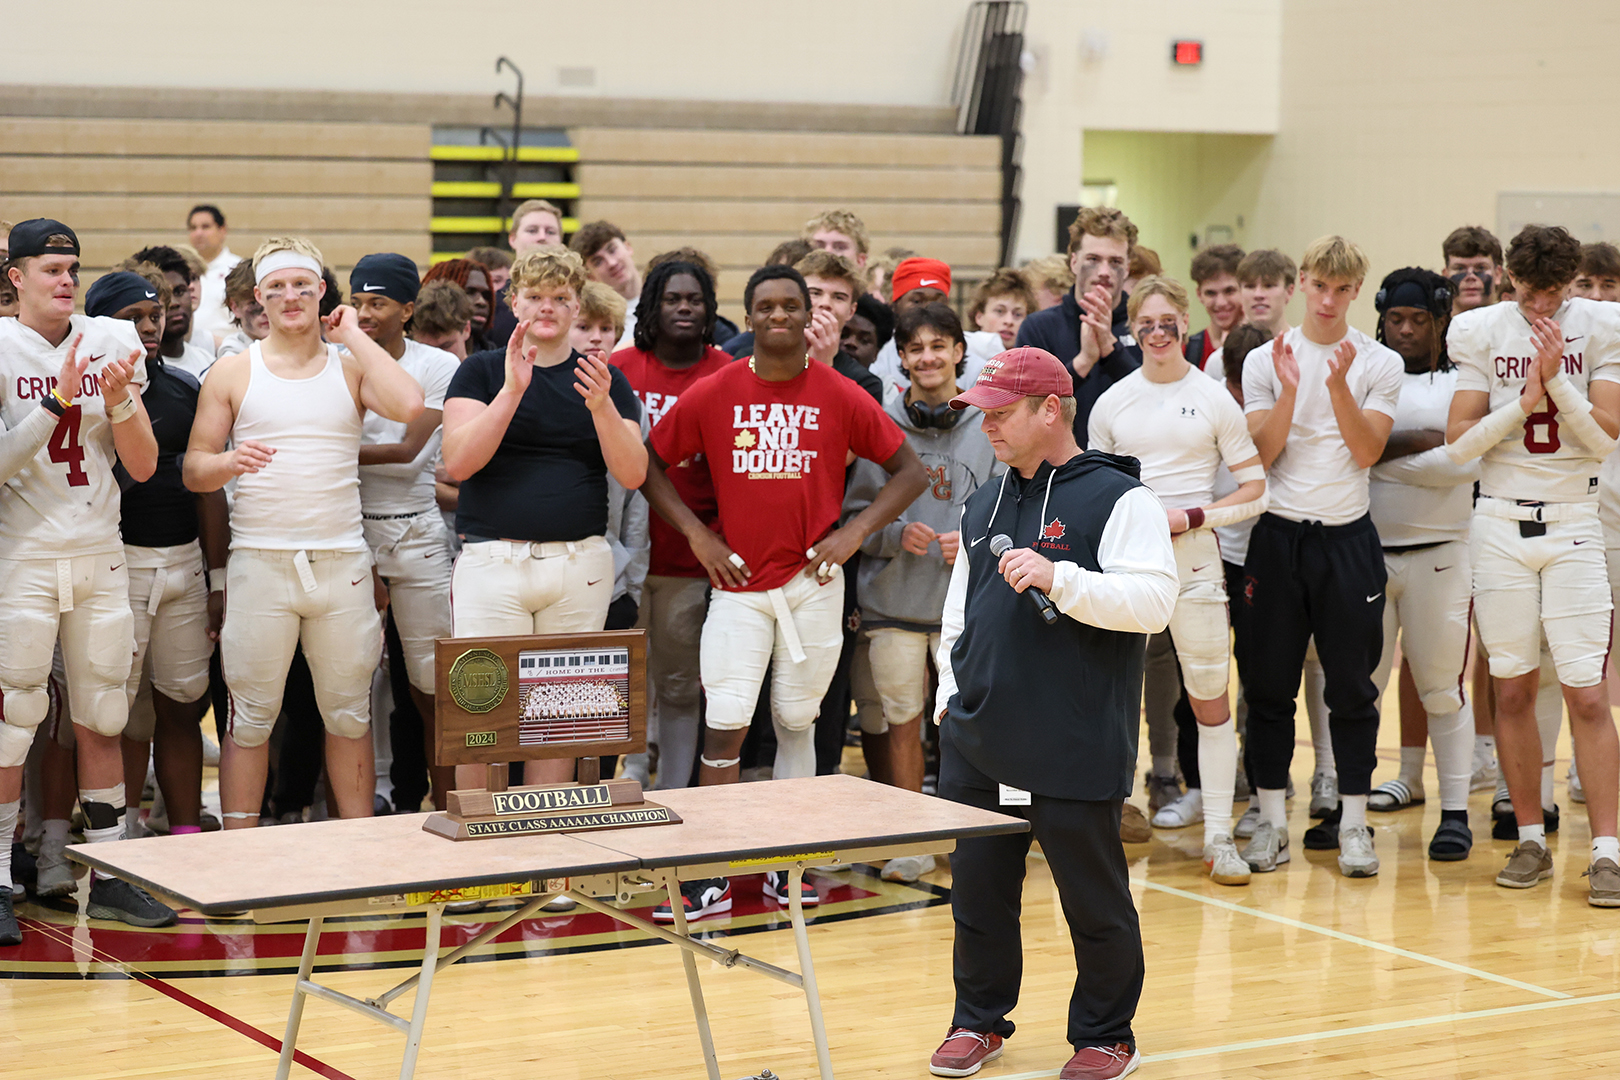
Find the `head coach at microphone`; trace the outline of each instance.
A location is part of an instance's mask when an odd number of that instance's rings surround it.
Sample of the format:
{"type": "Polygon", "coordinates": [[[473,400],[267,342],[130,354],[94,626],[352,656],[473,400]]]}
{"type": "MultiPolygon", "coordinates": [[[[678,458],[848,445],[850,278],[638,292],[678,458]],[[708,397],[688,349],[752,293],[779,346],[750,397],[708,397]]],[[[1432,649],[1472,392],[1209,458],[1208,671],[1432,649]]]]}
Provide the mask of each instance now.
{"type": "Polygon", "coordinates": [[[1019,347],[988,360],[974,385],[950,404],[983,409],[982,427],[1006,473],[970,496],[963,509],[960,546],[944,607],[936,714],[941,724],[939,794],[950,800],[1025,817],[1032,825],[1028,833],[962,840],[952,857],[956,1005],[950,1032],[930,1063],[935,1075],[969,1076],[1011,1036],[1022,971],[1019,916],[1030,839],[1040,841],[1062,902],[1078,965],[1066,1032],[1076,1053],[1059,1075],[1067,1080],[1123,1076],[1138,1062],[1131,1024],[1144,980],[1142,944],[1118,830],[1135,768],[1145,637],[1166,627],[1180,586],[1164,507],[1140,481],[1136,459],[1080,450],[1072,434],[1075,405],[1071,376],[1056,357],[1036,347],[1019,347]]]}

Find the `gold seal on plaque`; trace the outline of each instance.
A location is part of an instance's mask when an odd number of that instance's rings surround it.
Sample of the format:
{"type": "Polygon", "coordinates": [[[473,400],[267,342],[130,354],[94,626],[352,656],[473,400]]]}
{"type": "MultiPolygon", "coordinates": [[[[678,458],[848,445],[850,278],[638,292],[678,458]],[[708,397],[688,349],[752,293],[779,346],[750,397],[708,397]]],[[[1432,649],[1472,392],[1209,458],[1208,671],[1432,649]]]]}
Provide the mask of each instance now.
{"type": "Polygon", "coordinates": [[[447,681],[452,700],[462,709],[471,713],[487,713],[502,702],[508,691],[509,679],[505,663],[492,651],[480,648],[468,650],[455,659],[449,671],[447,681]]]}

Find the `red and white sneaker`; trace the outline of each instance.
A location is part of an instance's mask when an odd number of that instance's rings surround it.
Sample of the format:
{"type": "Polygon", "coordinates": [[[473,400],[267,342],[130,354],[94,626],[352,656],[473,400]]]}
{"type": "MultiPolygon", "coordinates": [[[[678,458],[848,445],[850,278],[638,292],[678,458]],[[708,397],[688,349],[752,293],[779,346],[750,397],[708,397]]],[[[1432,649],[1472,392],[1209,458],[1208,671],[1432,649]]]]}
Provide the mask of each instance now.
{"type": "MultiPolygon", "coordinates": [[[[729,880],[725,878],[691,880],[681,883],[680,890],[686,919],[691,920],[728,912],[732,909],[732,892],[729,880]]],[[[675,921],[671,903],[667,899],[654,908],[653,916],[654,922],[669,923],[675,921]]]]}
{"type": "Polygon", "coordinates": [[[998,1059],[1002,1054],[1003,1040],[1001,1036],[978,1032],[965,1028],[958,1027],[952,1029],[930,1059],[929,1071],[936,1076],[963,1077],[976,1074],[984,1063],[998,1059]]]}
{"type": "MultiPolygon", "coordinates": [[[[788,871],[769,871],[764,876],[762,887],[763,895],[785,905],[789,904],[788,879],[788,871]]],[[[801,906],[811,906],[819,904],[820,900],[819,894],[814,885],[801,879],[801,906]]]]}
{"type": "Polygon", "coordinates": [[[1059,1080],[1113,1080],[1135,1071],[1140,1063],[1140,1053],[1128,1044],[1120,1043],[1108,1046],[1090,1046],[1079,1049],[1059,1072],[1059,1080]]]}

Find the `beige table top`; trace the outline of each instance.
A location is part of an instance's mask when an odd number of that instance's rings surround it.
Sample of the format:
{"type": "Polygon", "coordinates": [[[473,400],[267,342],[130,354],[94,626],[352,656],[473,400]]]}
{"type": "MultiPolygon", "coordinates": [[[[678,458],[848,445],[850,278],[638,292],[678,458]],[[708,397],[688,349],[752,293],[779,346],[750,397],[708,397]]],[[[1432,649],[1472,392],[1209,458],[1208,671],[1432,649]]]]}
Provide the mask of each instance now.
{"type": "Polygon", "coordinates": [[[669,806],[684,819],[682,824],[576,833],[533,834],[457,842],[423,831],[424,813],[78,845],[67,849],[75,859],[175,899],[205,914],[358,899],[456,887],[867,849],[953,841],[961,837],[1025,831],[1025,820],[842,775],[647,793],[651,800],[669,806]]]}

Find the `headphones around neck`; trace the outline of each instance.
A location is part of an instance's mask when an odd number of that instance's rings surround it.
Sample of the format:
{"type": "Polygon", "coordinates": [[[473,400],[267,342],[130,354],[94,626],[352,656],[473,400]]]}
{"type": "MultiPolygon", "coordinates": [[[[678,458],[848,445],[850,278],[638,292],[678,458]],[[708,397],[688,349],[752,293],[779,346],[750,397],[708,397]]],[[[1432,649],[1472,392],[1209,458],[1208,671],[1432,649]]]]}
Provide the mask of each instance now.
{"type": "Polygon", "coordinates": [[[935,405],[928,405],[918,402],[907,402],[904,406],[907,415],[918,429],[929,429],[950,430],[956,426],[961,416],[961,411],[953,409],[948,402],[935,405]]]}

